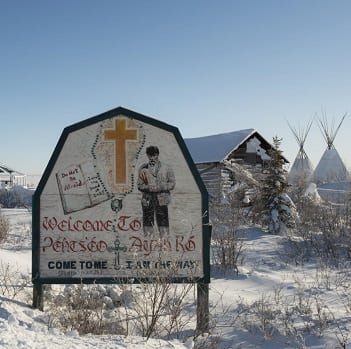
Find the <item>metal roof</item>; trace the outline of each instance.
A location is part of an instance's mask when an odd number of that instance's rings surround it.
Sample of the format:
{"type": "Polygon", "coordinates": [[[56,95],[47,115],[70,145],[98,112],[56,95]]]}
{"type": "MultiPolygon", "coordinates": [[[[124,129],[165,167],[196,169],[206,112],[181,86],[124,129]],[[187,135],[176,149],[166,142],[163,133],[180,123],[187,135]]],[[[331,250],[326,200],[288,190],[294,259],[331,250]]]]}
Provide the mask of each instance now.
{"type": "Polygon", "coordinates": [[[15,170],[14,170],[9,167],[5,165],[1,165],[0,163],[0,173],[8,173],[8,174],[12,173],[20,175],[22,175],[24,174],[19,172],[15,170]]]}
{"type": "Polygon", "coordinates": [[[232,132],[195,138],[188,138],[184,140],[192,157],[195,163],[220,162],[224,160],[231,152],[235,150],[252,135],[257,132],[255,129],[243,129],[245,130],[234,131],[232,132]]]}

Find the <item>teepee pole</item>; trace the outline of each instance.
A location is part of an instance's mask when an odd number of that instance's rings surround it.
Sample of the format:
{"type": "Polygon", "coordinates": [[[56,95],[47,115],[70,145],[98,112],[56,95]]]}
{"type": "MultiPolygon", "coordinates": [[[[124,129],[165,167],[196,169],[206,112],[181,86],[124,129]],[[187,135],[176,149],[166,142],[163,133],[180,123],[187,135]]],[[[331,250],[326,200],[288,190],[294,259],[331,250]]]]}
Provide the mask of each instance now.
{"type": "Polygon", "coordinates": [[[299,146],[299,151],[297,157],[298,158],[305,158],[307,159],[308,157],[304,149],[304,147],[306,140],[311,128],[313,121],[313,119],[308,123],[306,128],[299,127],[298,129],[291,126],[289,122],[287,122],[289,127],[293,134],[299,146]]]}
{"type": "Polygon", "coordinates": [[[344,120],[347,115],[347,113],[345,113],[342,117],[340,122],[337,128],[335,130],[334,125],[334,119],[331,125],[329,127],[327,120],[326,115],[327,114],[323,113],[323,118],[319,118],[319,124],[318,124],[322,134],[327,144],[327,149],[331,149],[335,146],[333,144],[335,140],[337,134],[344,120]]]}

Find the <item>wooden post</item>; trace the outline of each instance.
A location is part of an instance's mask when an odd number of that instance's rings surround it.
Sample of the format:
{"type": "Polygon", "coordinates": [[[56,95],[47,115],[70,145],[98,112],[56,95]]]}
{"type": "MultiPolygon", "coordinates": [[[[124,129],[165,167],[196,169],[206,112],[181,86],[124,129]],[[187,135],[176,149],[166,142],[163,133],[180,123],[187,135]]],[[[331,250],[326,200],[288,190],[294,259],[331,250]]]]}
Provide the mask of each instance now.
{"type": "Polygon", "coordinates": [[[199,282],[198,284],[197,282],[197,326],[196,331],[198,334],[203,333],[205,333],[209,331],[209,284],[207,283],[203,283],[199,282]]]}
{"type": "Polygon", "coordinates": [[[42,284],[34,284],[33,287],[33,308],[38,309],[42,311],[44,310],[44,285],[42,284]]]}

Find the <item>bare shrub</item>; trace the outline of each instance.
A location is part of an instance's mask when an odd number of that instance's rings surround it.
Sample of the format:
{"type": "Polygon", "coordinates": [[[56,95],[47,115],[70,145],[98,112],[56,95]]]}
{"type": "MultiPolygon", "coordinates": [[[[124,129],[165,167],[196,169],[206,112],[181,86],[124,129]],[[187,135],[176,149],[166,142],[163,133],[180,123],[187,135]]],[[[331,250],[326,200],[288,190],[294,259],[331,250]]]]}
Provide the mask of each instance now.
{"type": "Polygon", "coordinates": [[[144,280],[146,276],[153,281],[149,283],[142,283],[135,285],[118,285],[121,291],[121,307],[120,312],[124,312],[120,317],[125,319],[125,326],[128,334],[140,335],[147,338],[154,337],[171,339],[181,337],[186,327],[192,320],[194,311],[195,297],[193,293],[195,285],[191,280],[191,275],[189,275],[190,283],[178,284],[173,283],[173,277],[178,274],[179,263],[173,262],[169,269],[153,270],[148,269],[146,274],[140,271],[140,283],[144,280]]]}
{"type": "Polygon", "coordinates": [[[317,257],[322,260],[327,264],[333,266],[337,266],[342,261],[351,259],[351,223],[350,210],[346,207],[336,207],[329,204],[317,204],[307,198],[299,203],[300,221],[296,231],[295,236],[289,236],[292,249],[293,249],[296,261],[298,259],[303,262],[312,258],[317,257]]]}
{"type": "Polygon", "coordinates": [[[297,266],[303,266],[307,262],[311,260],[312,255],[310,242],[299,236],[293,235],[289,235],[286,242],[283,246],[283,253],[281,253],[281,256],[284,261],[288,263],[292,263],[297,266]]]}
{"type": "Polygon", "coordinates": [[[221,266],[223,270],[232,270],[238,273],[238,267],[243,263],[245,247],[245,237],[240,228],[246,221],[245,210],[240,203],[235,198],[228,195],[227,198],[228,202],[224,203],[216,202],[212,202],[210,209],[211,209],[212,233],[212,241],[211,245],[212,253],[212,264],[221,266]]]}
{"type": "Polygon", "coordinates": [[[113,300],[107,296],[107,292],[105,287],[101,285],[86,285],[81,284],[77,285],[66,285],[61,293],[56,295],[52,295],[49,304],[48,310],[46,314],[46,320],[49,327],[58,326],[67,331],[71,331],[75,330],[81,335],[90,333],[99,335],[107,333],[120,334],[125,334],[125,332],[117,322],[112,319],[108,314],[110,309],[116,306],[113,300]]]}
{"type": "Polygon", "coordinates": [[[233,304],[228,304],[224,297],[224,292],[211,287],[212,299],[210,306],[210,321],[208,331],[207,333],[196,333],[194,339],[194,349],[213,349],[221,347],[221,342],[223,338],[223,330],[226,328],[239,328],[240,323],[239,319],[246,310],[246,307],[239,307],[235,308],[233,304]]]}
{"type": "Polygon", "coordinates": [[[191,293],[194,289],[194,284],[182,284],[178,285],[174,285],[169,291],[166,296],[165,303],[166,322],[163,325],[163,330],[166,332],[169,339],[176,338],[180,339],[182,334],[186,327],[191,321],[193,317],[193,303],[189,303],[189,297],[191,293]],[[188,307],[190,311],[186,312],[184,311],[184,306],[188,307]]]}
{"type": "Polygon", "coordinates": [[[197,337],[194,344],[194,349],[214,349],[218,348],[219,344],[221,340],[221,337],[217,335],[213,335],[206,333],[199,336],[197,337]]]}
{"type": "Polygon", "coordinates": [[[30,285],[31,287],[31,281],[29,276],[24,275],[16,268],[10,266],[10,263],[5,263],[0,260],[0,294],[9,298],[14,299],[20,294],[24,292],[30,285]]]}
{"type": "Polygon", "coordinates": [[[130,297],[128,305],[124,304],[122,297],[122,303],[125,307],[125,318],[128,323],[128,333],[133,334],[140,335],[147,338],[154,337],[164,337],[169,339],[176,338],[181,338],[183,331],[192,319],[194,309],[190,306],[194,305],[194,301],[189,303],[188,297],[194,288],[194,284],[172,284],[164,280],[163,282],[154,282],[149,284],[133,285],[120,285],[125,294],[127,290],[131,290],[128,293],[130,297]],[[187,314],[183,309],[187,307],[191,308],[187,314]]]}
{"type": "Polygon", "coordinates": [[[342,349],[346,349],[348,348],[348,344],[350,344],[350,337],[351,335],[350,326],[348,326],[348,321],[340,321],[342,320],[336,318],[333,312],[328,308],[329,312],[330,312],[330,316],[334,324],[333,331],[334,335],[342,349]]]}
{"type": "Polygon", "coordinates": [[[335,325],[337,320],[341,323],[340,318],[336,319],[331,309],[327,304],[321,293],[312,293],[309,289],[310,285],[305,285],[302,280],[297,280],[297,288],[293,294],[284,294],[282,286],[268,293],[262,294],[258,299],[251,302],[246,302],[241,299],[238,303],[238,308],[246,310],[241,312],[237,326],[240,325],[251,333],[257,335],[261,334],[266,340],[280,336],[284,337],[299,348],[305,348],[305,341],[310,334],[315,334],[322,336],[328,331],[334,333],[340,339],[345,340],[345,333],[344,329],[335,325]]]}
{"type": "Polygon", "coordinates": [[[245,250],[246,244],[241,232],[236,230],[232,231],[224,231],[221,233],[217,233],[217,237],[213,239],[212,245],[213,265],[219,265],[225,270],[229,269],[235,271],[238,275],[239,269],[239,265],[242,265],[244,258],[243,253],[245,250]]]}
{"type": "Polygon", "coordinates": [[[160,320],[165,311],[165,305],[166,295],[171,287],[171,283],[166,283],[156,282],[156,283],[140,285],[137,289],[134,286],[132,305],[136,315],[133,322],[134,326],[143,337],[159,336],[161,332],[161,322],[160,320]]]}

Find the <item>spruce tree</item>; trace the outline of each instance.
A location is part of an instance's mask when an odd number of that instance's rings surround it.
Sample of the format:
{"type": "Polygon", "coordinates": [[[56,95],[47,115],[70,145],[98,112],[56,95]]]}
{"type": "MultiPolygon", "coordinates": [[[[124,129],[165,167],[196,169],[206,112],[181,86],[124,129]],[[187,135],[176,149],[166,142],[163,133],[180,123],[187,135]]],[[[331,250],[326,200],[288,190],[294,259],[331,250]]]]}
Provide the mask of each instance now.
{"type": "Polygon", "coordinates": [[[285,234],[289,228],[294,227],[296,220],[296,210],[294,204],[287,193],[289,185],[288,182],[288,173],[285,167],[285,162],[280,148],[282,139],[277,137],[273,137],[273,147],[269,153],[271,159],[268,166],[267,171],[268,172],[263,182],[261,193],[263,208],[263,213],[268,226],[269,232],[273,234],[285,234]]]}

